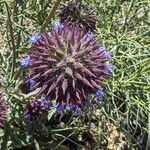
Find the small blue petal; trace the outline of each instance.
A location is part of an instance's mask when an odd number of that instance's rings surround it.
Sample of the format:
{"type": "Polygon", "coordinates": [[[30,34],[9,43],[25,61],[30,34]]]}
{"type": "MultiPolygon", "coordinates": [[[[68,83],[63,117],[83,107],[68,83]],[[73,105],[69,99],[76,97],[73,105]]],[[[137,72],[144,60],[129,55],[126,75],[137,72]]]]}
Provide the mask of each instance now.
{"type": "Polygon", "coordinates": [[[62,103],[58,103],[56,107],[56,109],[59,114],[63,114],[63,107],[62,103]]]}
{"type": "Polygon", "coordinates": [[[48,99],[48,97],[44,97],[40,100],[42,100],[44,105],[46,109],[46,110],[50,110],[50,105],[51,107],[50,103],[48,99]]]}
{"type": "Polygon", "coordinates": [[[36,81],[32,79],[29,79],[30,87],[30,91],[31,91],[35,90],[32,88],[36,85],[36,81]]]}
{"type": "Polygon", "coordinates": [[[108,74],[112,75],[113,71],[113,65],[112,64],[108,64],[106,67],[107,71],[108,74]]]}
{"type": "Polygon", "coordinates": [[[74,106],[74,104],[72,103],[68,103],[66,106],[66,110],[69,111],[73,110],[74,106]]]}
{"type": "Polygon", "coordinates": [[[21,63],[21,67],[25,68],[29,66],[30,62],[30,58],[31,59],[29,55],[25,56],[23,59],[22,57],[21,63]]]}
{"type": "Polygon", "coordinates": [[[92,108],[92,104],[91,103],[87,98],[84,102],[85,106],[89,108],[92,108]]]}
{"type": "Polygon", "coordinates": [[[104,96],[104,89],[103,88],[99,88],[96,93],[96,99],[99,103],[100,102],[103,100],[104,96]]]}
{"type": "Polygon", "coordinates": [[[94,38],[94,34],[92,32],[88,32],[86,35],[86,38],[89,40],[93,38],[94,38]]]}
{"type": "Polygon", "coordinates": [[[76,105],[75,112],[75,116],[79,116],[81,113],[81,108],[77,106],[76,105]]]}
{"type": "Polygon", "coordinates": [[[38,33],[36,33],[36,34],[30,37],[29,43],[32,44],[36,43],[36,42],[40,37],[38,33]]]}
{"type": "Polygon", "coordinates": [[[105,56],[107,57],[110,62],[112,59],[113,54],[110,52],[105,52],[105,56]]]}
{"type": "Polygon", "coordinates": [[[64,27],[65,26],[61,23],[57,21],[55,22],[54,23],[54,28],[58,30],[59,29],[63,29],[64,27]]]}

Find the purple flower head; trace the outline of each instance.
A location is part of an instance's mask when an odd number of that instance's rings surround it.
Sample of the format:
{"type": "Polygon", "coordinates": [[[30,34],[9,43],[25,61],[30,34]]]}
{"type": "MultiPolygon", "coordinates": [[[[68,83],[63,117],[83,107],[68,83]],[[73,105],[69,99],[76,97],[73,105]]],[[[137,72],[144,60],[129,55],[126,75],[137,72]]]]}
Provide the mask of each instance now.
{"type": "Polygon", "coordinates": [[[100,102],[103,100],[104,96],[104,89],[100,87],[97,91],[96,94],[96,99],[99,103],[100,102]]]}
{"type": "Polygon", "coordinates": [[[86,32],[91,31],[92,31],[92,32],[96,30],[97,18],[98,17],[96,13],[93,11],[91,11],[92,7],[91,9],[88,5],[82,3],[78,0],[74,1],[76,0],[71,0],[70,2],[69,0],[67,6],[65,3],[64,5],[61,9],[59,16],[60,17],[60,21],[63,23],[74,23],[78,24],[80,28],[86,32]]]}
{"type": "Polygon", "coordinates": [[[0,93],[0,128],[2,128],[4,124],[7,119],[7,106],[3,99],[2,98],[2,93],[0,93]]]}
{"type": "Polygon", "coordinates": [[[23,68],[27,68],[30,64],[31,57],[28,55],[24,57],[23,57],[21,61],[21,67],[23,68]]]}
{"type": "Polygon", "coordinates": [[[69,111],[72,107],[72,102],[75,106],[78,105],[81,109],[84,104],[85,99],[90,99],[91,95],[95,94],[98,88],[102,85],[104,81],[109,75],[107,69],[106,71],[107,66],[110,62],[107,55],[106,50],[97,42],[95,38],[85,38],[89,33],[85,34],[85,32],[75,24],[71,25],[72,26],[65,25],[63,30],[59,30],[53,27],[51,32],[42,34],[41,37],[37,41],[38,44],[32,44],[30,49],[31,63],[29,72],[28,76],[33,79],[37,82],[34,88],[40,88],[40,94],[47,95],[52,101],[56,101],[58,103],[57,107],[57,111],[61,113],[63,112],[62,110],[67,108],[69,111]],[[68,106],[65,106],[66,102],[69,102],[68,106]]]}
{"type": "Polygon", "coordinates": [[[54,28],[58,30],[61,29],[65,28],[63,27],[65,26],[61,23],[57,21],[55,22],[54,23],[54,28]]]}
{"type": "Polygon", "coordinates": [[[29,103],[26,108],[25,115],[25,116],[27,120],[28,121],[32,123],[32,122],[37,121],[38,121],[45,118],[47,116],[48,112],[50,109],[50,103],[46,97],[43,97],[43,98],[36,100],[34,100],[30,102],[29,103]]]}
{"type": "Polygon", "coordinates": [[[36,34],[30,37],[29,43],[31,44],[35,44],[40,37],[40,36],[37,32],[36,34]]]}
{"type": "Polygon", "coordinates": [[[56,107],[56,111],[60,114],[63,115],[64,111],[64,107],[62,103],[60,102],[59,102],[56,107]]]}

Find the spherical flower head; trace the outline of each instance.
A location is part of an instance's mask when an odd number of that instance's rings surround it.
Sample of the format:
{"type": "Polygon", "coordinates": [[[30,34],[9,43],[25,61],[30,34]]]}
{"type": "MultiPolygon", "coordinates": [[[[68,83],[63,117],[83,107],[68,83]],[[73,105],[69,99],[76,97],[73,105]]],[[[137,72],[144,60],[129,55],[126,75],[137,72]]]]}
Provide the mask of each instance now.
{"type": "Polygon", "coordinates": [[[23,57],[21,61],[21,66],[22,68],[26,68],[29,67],[30,61],[30,56],[28,55],[24,57],[23,57]]]}
{"type": "Polygon", "coordinates": [[[27,120],[28,121],[31,123],[36,121],[40,121],[46,117],[48,113],[48,112],[50,109],[50,103],[47,98],[43,97],[43,98],[36,100],[34,100],[30,102],[29,103],[26,108],[25,115],[25,117],[27,120]]]}
{"type": "Polygon", "coordinates": [[[2,128],[7,119],[7,106],[2,97],[2,94],[0,94],[0,128],[2,128]]]}
{"type": "Polygon", "coordinates": [[[88,5],[84,4],[79,1],[71,1],[70,3],[69,1],[67,5],[63,5],[61,9],[60,14],[59,13],[61,23],[66,23],[70,22],[70,23],[74,22],[72,23],[77,23],[81,28],[87,32],[88,31],[92,31],[92,32],[96,30],[97,17],[96,13],[94,13],[88,5]]]}
{"type": "MultiPolygon", "coordinates": [[[[65,25],[63,29],[59,30],[53,27],[51,32],[47,34],[42,34],[40,38],[38,39],[37,43],[33,44],[30,50],[31,62],[30,68],[29,75],[32,80],[36,80],[35,88],[40,88],[40,94],[44,94],[48,96],[50,100],[56,100],[56,103],[62,104],[57,108],[61,108],[62,105],[64,110],[70,104],[80,108],[84,105],[85,100],[89,99],[90,96],[96,93],[100,86],[103,86],[103,81],[110,75],[106,68],[108,68],[109,63],[110,65],[109,55],[106,55],[107,51],[104,47],[97,43],[95,38],[89,38],[89,32],[85,34],[85,33],[82,29],[75,25],[69,26],[65,25]]],[[[57,110],[63,110],[59,109],[57,110]]]]}

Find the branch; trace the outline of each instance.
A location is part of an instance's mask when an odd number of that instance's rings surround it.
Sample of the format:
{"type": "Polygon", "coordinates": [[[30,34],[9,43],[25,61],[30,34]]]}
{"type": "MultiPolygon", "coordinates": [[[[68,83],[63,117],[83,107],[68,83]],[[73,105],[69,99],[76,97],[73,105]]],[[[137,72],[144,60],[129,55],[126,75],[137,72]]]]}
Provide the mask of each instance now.
{"type": "Polygon", "coordinates": [[[62,0],[56,0],[55,4],[53,5],[52,9],[46,19],[42,25],[40,32],[40,33],[44,32],[44,31],[48,24],[50,20],[54,15],[54,14],[56,11],[61,1],[62,0]]]}

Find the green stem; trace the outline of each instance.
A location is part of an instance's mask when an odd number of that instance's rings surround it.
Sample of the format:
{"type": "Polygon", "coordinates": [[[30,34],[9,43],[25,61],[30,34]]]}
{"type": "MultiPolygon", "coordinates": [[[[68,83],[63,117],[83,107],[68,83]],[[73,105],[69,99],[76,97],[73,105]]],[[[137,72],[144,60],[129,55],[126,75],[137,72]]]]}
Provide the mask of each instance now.
{"type": "MultiPolygon", "coordinates": [[[[146,148],[146,150],[149,150],[150,148],[150,111],[148,114],[148,138],[146,148]]],[[[150,98],[148,94],[148,100],[150,101],[150,98]]],[[[150,109],[150,103],[149,104],[149,111],[150,109]]]]}
{"type": "Polygon", "coordinates": [[[12,63],[11,78],[11,80],[14,74],[14,72],[16,65],[16,58],[15,43],[13,31],[12,22],[10,16],[10,10],[8,5],[6,1],[4,1],[0,3],[1,4],[5,4],[5,5],[7,12],[7,16],[8,22],[7,20],[8,29],[10,33],[12,48],[13,52],[12,63]]]}
{"type": "Polygon", "coordinates": [[[40,33],[44,32],[44,31],[51,19],[54,15],[54,14],[56,11],[61,1],[62,0],[56,0],[55,4],[53,5],[52,9],[46,19],[42,25],[40,32],[40,33]]]}
{"type": "Polygon", "coordinates": [[[125,32],[127,21],[128,17],[134,2],[134,0],[131,0],[130,4],[128,8],[128,12],[127,10],[126,14],[123,26],[122,25],[123,29],[123,32],[125,32]]]}

